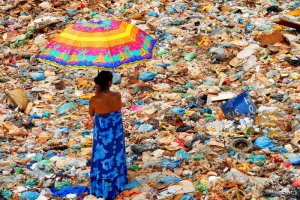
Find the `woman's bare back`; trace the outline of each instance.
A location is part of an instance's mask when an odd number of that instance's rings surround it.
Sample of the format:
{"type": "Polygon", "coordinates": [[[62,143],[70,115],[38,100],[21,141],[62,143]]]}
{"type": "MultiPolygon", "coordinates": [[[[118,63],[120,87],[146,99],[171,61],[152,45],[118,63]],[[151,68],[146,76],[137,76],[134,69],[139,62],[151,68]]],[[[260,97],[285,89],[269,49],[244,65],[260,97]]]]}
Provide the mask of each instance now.
{"type": "Polygon", "coordinates": [[[94,117],[94,113],[101,114],[107,114],[107,113],[119,111],[122,107],[121,95],[117,92],[113,92],[110,91],[106,92],[101,92],[101,93],[96,95],[90,99],[90,107],[89,114],[94,117]]]}

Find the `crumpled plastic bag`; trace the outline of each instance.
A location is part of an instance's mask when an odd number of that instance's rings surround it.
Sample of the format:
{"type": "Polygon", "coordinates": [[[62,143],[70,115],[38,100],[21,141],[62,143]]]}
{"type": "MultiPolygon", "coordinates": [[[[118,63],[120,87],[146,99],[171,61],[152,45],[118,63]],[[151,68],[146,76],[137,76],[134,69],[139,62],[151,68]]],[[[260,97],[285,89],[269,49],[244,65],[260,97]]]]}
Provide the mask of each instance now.
{"type": "Polygon", "coordinates": [[[134,179],[133,179],[129,182],[131,183],[126,184],[124,188],[126,190],[131,190],[140,186],[141,184],[138,180],[134,179]]]}
{"type": "Polygon", "coordinates": [[[138,131],[145,132],[149,132],[153,130],[153,126],[150,124],[143,124],[139,126],[138,131]]]}
{"type": "Polygon", "coordinates": [[[166,184],[172,183],[176,183],[181,181],[182,179],[177,177],[167,176],[160,178],[159,181],[161,183],[168,183],[166,184]]]}
{"type": "Polygon", "coordinates": [[[269,137],[265,136],[261,137],[260,137],[255,140],[254,145],[255,145],[262,149],[275,147],[275,145],[274,141],[272,141],[269,137]]]}
{"type": "Polygon", "coordinates": [[[66,187],[60,190],[57,190],[53,187],[50,189],[53,195],[62,198],[66,197],[69,194],[76,194],[78,196],[82,195],[84,192],[88,192],[88,188],[85,186],[72,186],[70,187],[66,187]]]}
{"type": "Polygon", "coordinates": [[[20,196],[20,200],[35,200],[41,195],[37,192],[33,191],[27,191],[23,192],[20,196]]]}
{"type": "Polygon", "coordinates": [[[149,81],[155,78],[157,74],[158,73],[150,72],[142,72],[139,76],[139,80],[145,81],[149,81]]]}

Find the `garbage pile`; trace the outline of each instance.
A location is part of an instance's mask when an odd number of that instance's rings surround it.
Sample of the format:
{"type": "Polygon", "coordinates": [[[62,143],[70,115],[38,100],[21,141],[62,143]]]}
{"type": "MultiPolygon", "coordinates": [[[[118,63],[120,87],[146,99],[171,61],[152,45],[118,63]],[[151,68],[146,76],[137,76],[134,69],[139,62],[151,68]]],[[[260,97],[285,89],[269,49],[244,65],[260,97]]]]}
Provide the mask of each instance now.
{"type": "Polygon", "coordinates": [[[88,116],[89,99],[95,93],[93,80],[98,70],[63,69],[37,62],[35,57],[49,41],[58,35],[66,26],[79,20],[102,19],[122,19],[136,25],[157,39],[155,58],[147,62],[114,71],[113,89],[121,92],[125,105],[122,111],[126,138],[126,148],[130,182],[117,198],[137,200],[152,199],[178,199],[182,200],[203,199],[277,199],[281,198],[300,199],[300,112],[300,18],[299,1],[276,1],[258,0],[236,1],[160,0],[154,1],[128,0],[117,1],[13,0],[0,2],[0,45],[1,72],[0,78],[0,199],[79,199],[92,200],[97,198],[88,194],[93,125],[88,116]]]}

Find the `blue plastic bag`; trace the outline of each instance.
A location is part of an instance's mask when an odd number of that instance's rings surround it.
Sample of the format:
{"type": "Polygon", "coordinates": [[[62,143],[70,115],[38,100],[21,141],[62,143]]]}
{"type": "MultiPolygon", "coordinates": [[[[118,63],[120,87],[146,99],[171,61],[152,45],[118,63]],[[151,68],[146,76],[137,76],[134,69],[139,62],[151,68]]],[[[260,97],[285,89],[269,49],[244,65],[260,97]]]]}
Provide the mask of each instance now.
{"type": "Polygon", "coordinates": [[[2,196],[6,199],[11,199],[12,197],[12,192],[10,190],[4,189],[2,192],[2,196]]]}
{"type": "Polygon", "coordinates": [[[32,78],[34,81],[40,81],[45,79],[46,78],[44,74],[44,73],[33,72],[29,74],[32,78]]]}
{"type": "Polygon", "coordinates": [[[171,183],[176,183],[181,181],[182,179],[177,177],[167,176],[160,178],[159,181],[161,183],[168,183],[166,184],[171,183]]]}
{"type": "Polygon", "coordinates": [[[66,127],[61,127],[52,131],[54,134],[66,134],[70,132],[70,130],[66,127]]]}
{"type": "Polygon", "coordinates": [[[152,11],[153,12],[150,12],[146,15],[150,16],[157,17],[160,15],[156,12],[152,11]]]}
{"type": "Polygon", "coordinates": [[[274,152],[278,152],[284,154],[284,153],[288,153],[287,149],[283,147],[273,147],[269,149],[274,152]]]}
{"type": "Polygon", "coordinates": [[[261,137],[260,137],[255,140],[254,145],[257,146],[262,149],[268,148],[272,148],[276,146],[275,145],[274,141],[272,141],[269,137],[265,136],[261,137]]]}
{"type": "Polygon", "coordinates": [[[181,200],[196,200],[193,196],[192,194],[186,194],[179,199],[181,200]]]}
{"type": "Polygon", "coordinates": [[[161,165],[164,167],[168,167],[168,166],[172,168],[178,168],[181,163],[181,160],[173,160],[169,159],[165,159],[161,161],[161,165]]]}
{"type": "Polygon", "coordinates": [[[153,130],[153,126],[150,124],[144,124],[140,125],[140,127],[138,129],[138,131],[145,132],[149,132],[153,130]]]}
{"type": "Polygon", "coordinates": [[[88,192],[88,188],[85,186],[72,186],[70,187],[66,187],[60,190],[57,190],[53,187],[50,188],[51,192],[52,192],[53,196],[57,196],[61,198],[63,198],[67,196],[69,194],[76,194],[78,196],[82,195],[84,192],[88,192]]]}
{"type": "Polygon", "coordinates": [[[176,114],[183,115],[185,113],[185,109],[178,107],[176,107],[172,109],[171,112],[172,114],[176,114]]]}
{"type": "Polygon", "coordinates": [[[226,116],[228,119],[232,119],[235,117],[241,116],[243,115],[247,116],[256,114],[257,109],[248,93],[248,92],[245,91],[243,92],[237,96],[229,100],[225,103],[221,105],[223,112],[226,116]]]}
{"type": "Polygon", "coordinates": [[[35,156],[31,157],[31,160],[34,161],[39,161],[43,160],[43,156],[44,158],[43,154],[39,153],[36,153],[35,156]]]}
{"type": "Polygon", "coordinates": [[[51,151],[47,151],[45,154],[45,158],[49,158],[48,159],[55,156],[56,154],[55,153],[51,151]]]}
{"type": "Polygon", "coordinates": [[[131,183],[126,184],[124,188],[126,190],[131,190],[140,186],[141,185],[140,182],[135,179],[133,179],[129,182],[131,183]]]}
{"type": "Polygon", "coordinates": [[[28,118],[33,119],[42,119],[42,116],[40,116],[36,114],[31,114],[33,115],[29,115],[28,118]]]}
{"type": "Polygon", "coordinates": [[[183,158],[181,159],[186,159],[190,158],[190,154],[187,152],[183,150],[180,150],[176,152],[176,157],[183,158]]]}
{"type": "Polygon", "coordinates": [[[67,10],[68,14],[71,14],[69,15],[74,16],[78,14],[79,13],[75,10],[73,9],[69,9],[67,10]]]}
{"type": "Polygon", "coordinates": [[[288,163],[289,162],[294,165],[300,165],[300,157],[298,156],[294,156],[296,157],[292,157],[288,159],[288,163]]]}
{"type": "Polygon", "coordinates": [[[20,196],[20,200],[35,200],[41,195],[37,192],[33,191],[27,191],[23,192],[20,196]]]}
{"type": "Polygon", "coordinates": [[[72,110],[76,110],[77,108],[74,102],[68,102],[70,103],[62,104],[64,105],[58,107],[56,110],[56,111],[58,114],[62,114],[67,112],[72,109],[72,110]]]}
{"type": "Polygon", "coordinates": [[[157,74],[152,72],[142,72],[139,76],[139,80],[145,81],[149,81],[155,78],[157,74]]]}
{"type": "Polygon", "coordinates": [[[246,24],[245,29],[246,34],[250,34],[254,29],[256,27],[252,24],[248,24],[250,23],[246,24]]]}

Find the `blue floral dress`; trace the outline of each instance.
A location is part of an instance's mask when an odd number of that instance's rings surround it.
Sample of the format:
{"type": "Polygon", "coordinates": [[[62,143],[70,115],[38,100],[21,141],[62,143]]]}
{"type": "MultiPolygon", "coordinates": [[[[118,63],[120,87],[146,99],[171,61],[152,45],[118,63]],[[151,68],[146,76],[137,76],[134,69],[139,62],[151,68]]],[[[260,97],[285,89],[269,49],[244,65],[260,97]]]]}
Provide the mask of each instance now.
{"type": "Polygon", "coordinates": [[[121,112],[117,111],[106,114],[95,114],[94,125],[93,145],[92,150],[92,157],[90,179],[90,194],[106,199],[111,199],[115,198],[118,194],[124,190],[124,186],[128,183],[127,167],[126,162],[125,143],[123,129],[121,112]]]}

